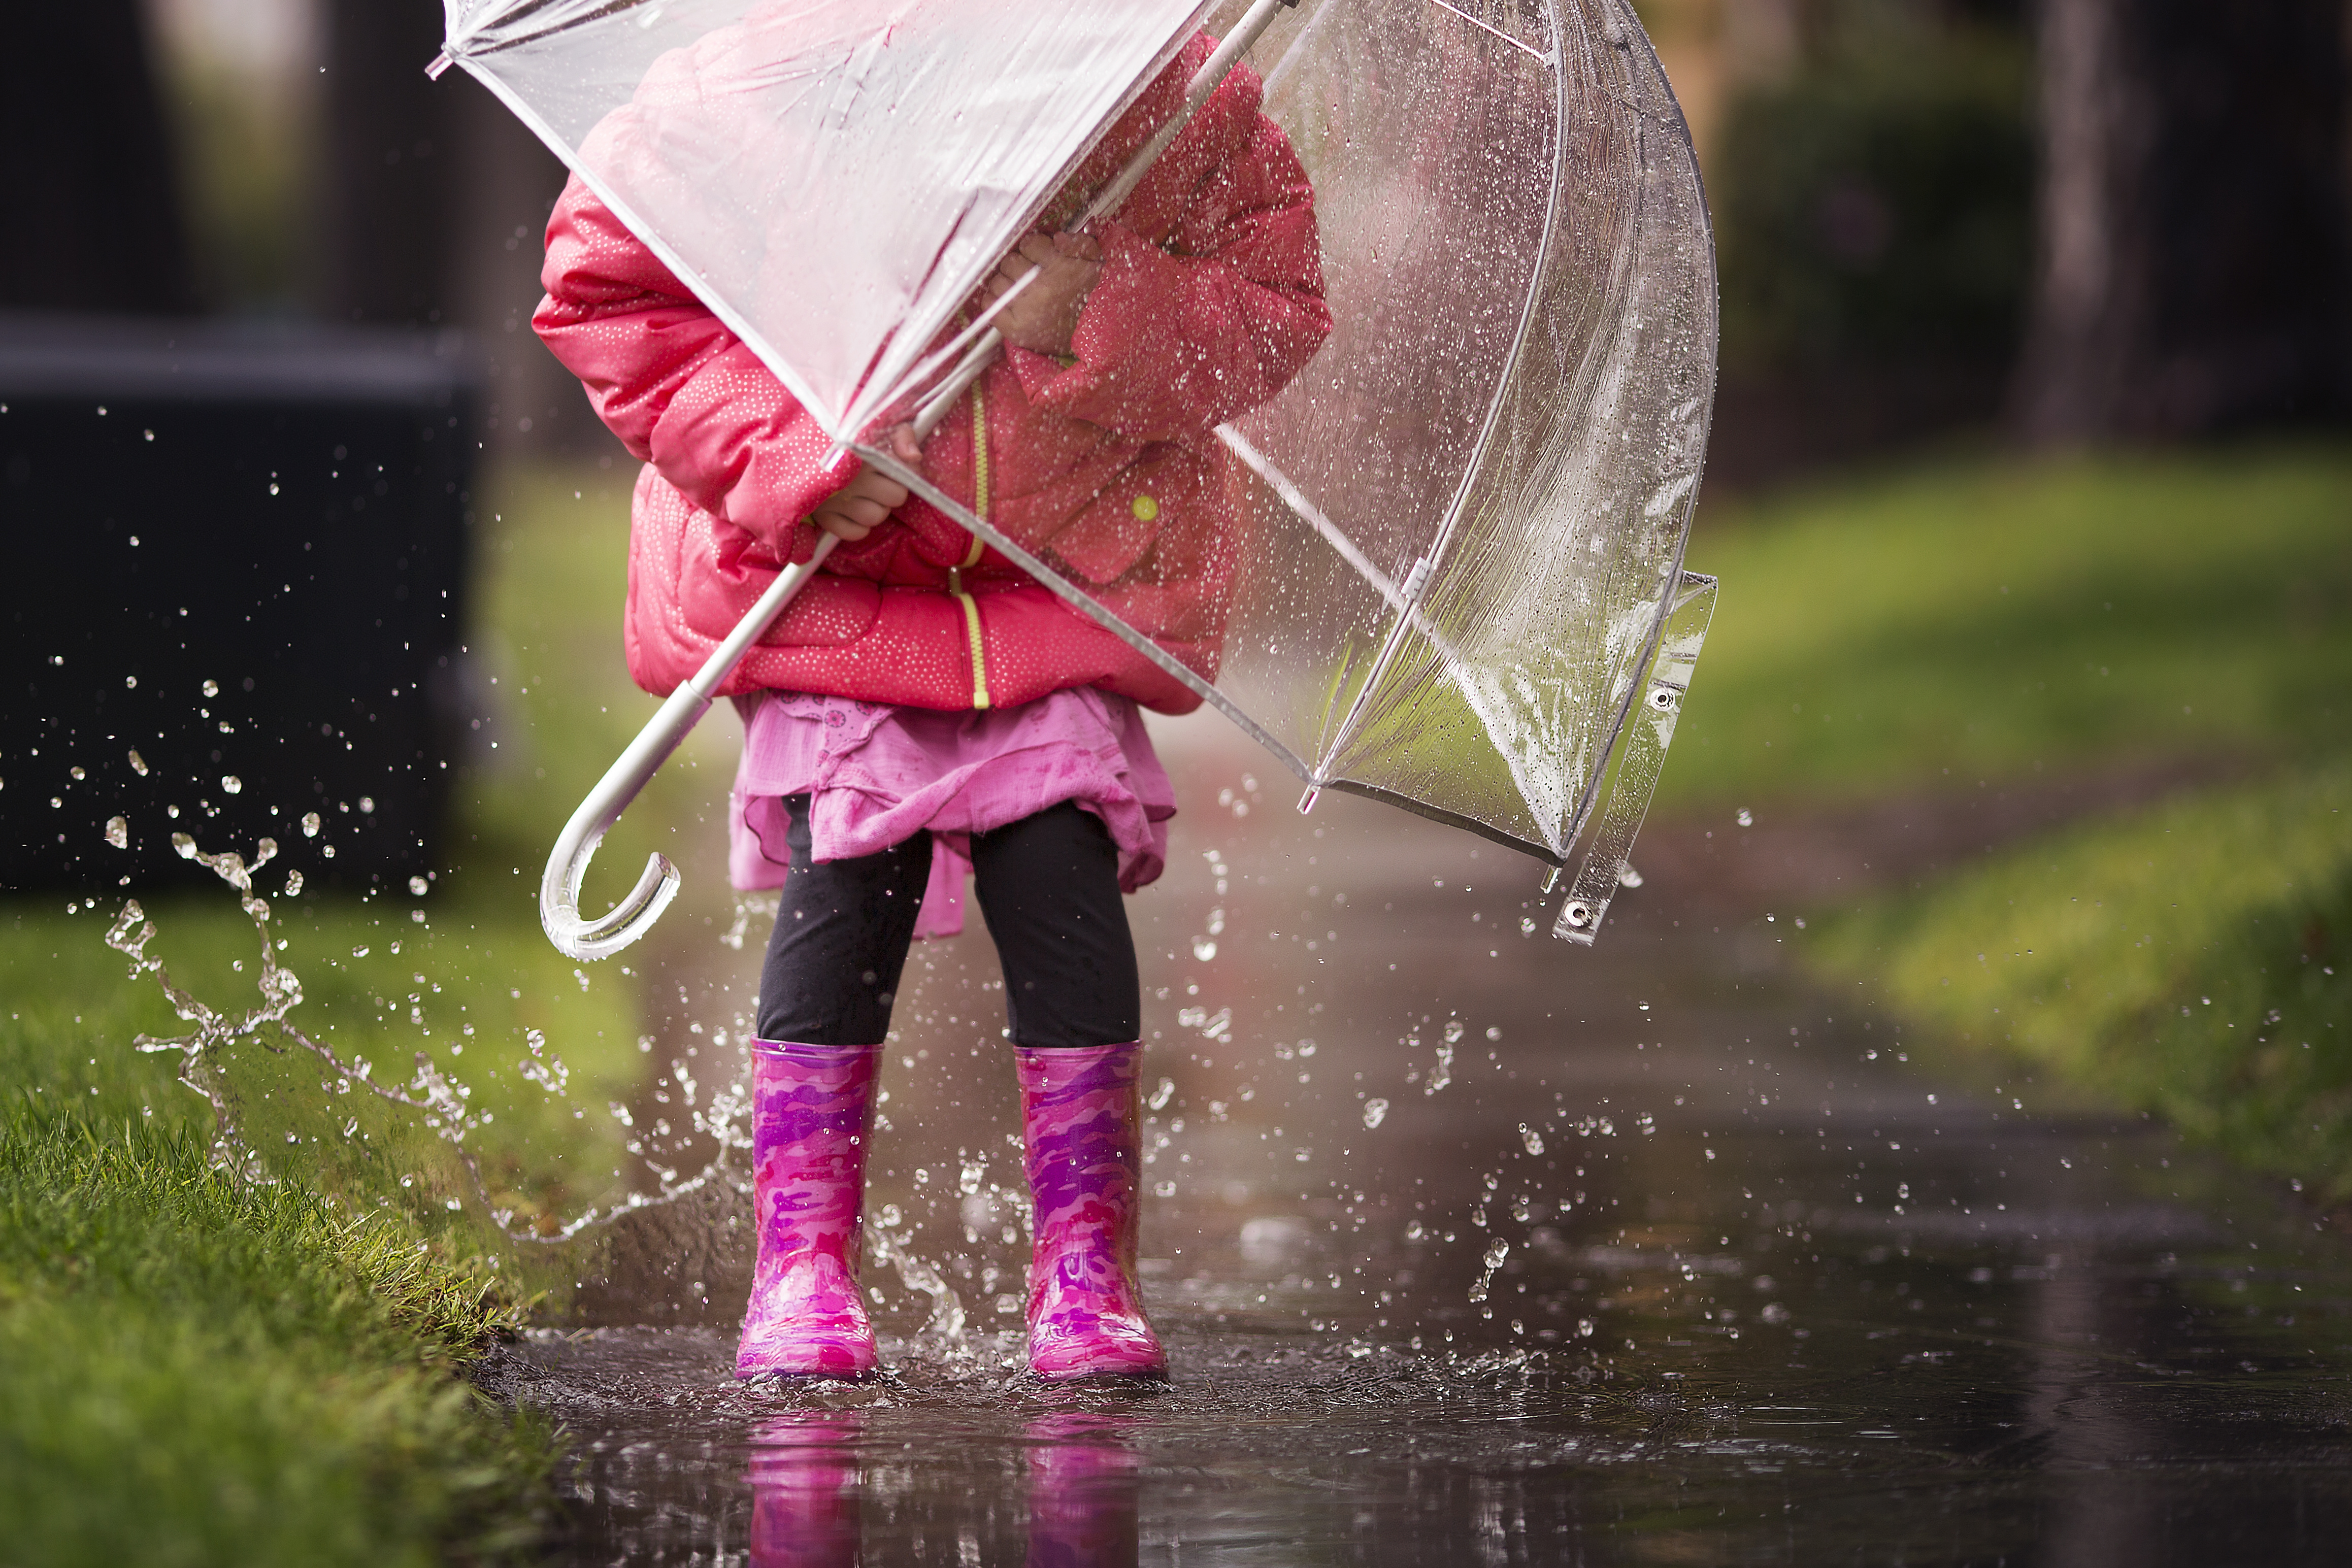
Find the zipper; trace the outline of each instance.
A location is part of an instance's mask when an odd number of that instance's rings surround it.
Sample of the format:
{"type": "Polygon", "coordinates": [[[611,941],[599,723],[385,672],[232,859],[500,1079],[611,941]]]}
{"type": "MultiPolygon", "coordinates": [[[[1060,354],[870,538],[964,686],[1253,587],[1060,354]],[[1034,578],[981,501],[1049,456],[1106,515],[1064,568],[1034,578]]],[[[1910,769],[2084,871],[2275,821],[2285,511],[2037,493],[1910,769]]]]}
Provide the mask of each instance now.
{"type": "MultiPolygon", "coordinates": [[[[978,565],[985,549],[983,540],[975,532],[966,559],[949,570],[949,592],[959,601],[964,612],[973,678],[972,707],[978,711],[992,706],[986,678],[982,629],[977,601],[962,588],[962,572],[978,565]]],[[[975,478],[974,514],[985,519],[989,512],[989,460],[985,402],[981,382],[976,381],[971,389],[973,455],[975,478]]]]}

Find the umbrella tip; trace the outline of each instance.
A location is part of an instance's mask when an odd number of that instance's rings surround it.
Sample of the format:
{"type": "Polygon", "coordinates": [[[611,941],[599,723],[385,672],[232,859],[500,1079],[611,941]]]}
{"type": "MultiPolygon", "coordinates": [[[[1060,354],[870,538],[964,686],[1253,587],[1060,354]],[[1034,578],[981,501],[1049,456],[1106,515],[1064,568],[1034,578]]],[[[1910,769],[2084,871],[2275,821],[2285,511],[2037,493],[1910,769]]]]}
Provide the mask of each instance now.
{"type": "Polygon", "coordinates": [[[1299,801],[1297,810],[1302,816],[1310,813],[1319,797],[1320,791],[1319,787],[1310,787],[1304,793],[1299,801]]]}
{"type": "Polygon", "coordinates": [[[436,55],[433,61],[425,69],[429,79],[437,80],[454,63],[449,54],[445,50],[436,55]]]}

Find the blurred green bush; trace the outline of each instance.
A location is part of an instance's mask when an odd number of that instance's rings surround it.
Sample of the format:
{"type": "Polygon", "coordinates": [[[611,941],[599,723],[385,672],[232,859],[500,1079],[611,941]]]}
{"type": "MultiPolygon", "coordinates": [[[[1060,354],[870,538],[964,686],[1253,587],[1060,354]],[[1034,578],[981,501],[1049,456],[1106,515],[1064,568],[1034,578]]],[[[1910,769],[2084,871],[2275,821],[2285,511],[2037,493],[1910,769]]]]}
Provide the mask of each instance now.
{"type": "Polygon", "coordinates": [[[1882,364],[1910,360],[2008,360],[2021,335],[2032,250],[2032,151],[2029,55],[2021,32],[1982,25],[1937,27],[1881,19],[1838,28],[1784,81],[1748,88],[1730,103],[1708,167],[1722,278],[1725,361],[1734,373],[1801,368],[1839,361],[1882,364]]]}

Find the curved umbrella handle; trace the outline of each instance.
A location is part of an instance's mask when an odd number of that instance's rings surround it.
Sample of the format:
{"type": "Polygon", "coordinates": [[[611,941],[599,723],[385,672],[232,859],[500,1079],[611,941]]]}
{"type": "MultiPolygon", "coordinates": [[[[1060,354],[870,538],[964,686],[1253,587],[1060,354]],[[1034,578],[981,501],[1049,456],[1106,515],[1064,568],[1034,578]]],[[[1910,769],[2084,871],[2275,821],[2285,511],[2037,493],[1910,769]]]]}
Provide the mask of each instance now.
{"type": "Polygon", "coordinates": [[[608,957],[641,937],[661,915],[677,891],[682,878],[671,862],[656,852],[633,889],[610,913],[593,920],[583,919],[577,905],[583,874],[603,837],[707,711],[717,694],[757,638],[813,577],[839,540],[822,533],[810,560],[782,572],[693,677],[677,688],[583,801],[557,838],[543,873],[539,899],[542,925],[553,946],[569,956],[588,961],[608,957]]]}

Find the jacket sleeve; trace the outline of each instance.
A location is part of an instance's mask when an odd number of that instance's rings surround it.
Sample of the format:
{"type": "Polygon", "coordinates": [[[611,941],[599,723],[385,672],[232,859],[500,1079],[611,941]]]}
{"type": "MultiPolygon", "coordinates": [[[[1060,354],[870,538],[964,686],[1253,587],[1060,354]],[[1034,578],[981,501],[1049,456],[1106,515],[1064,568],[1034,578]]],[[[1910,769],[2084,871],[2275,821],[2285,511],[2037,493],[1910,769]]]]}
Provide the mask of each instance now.
{"type": "Polygon", "coordinates": [[[1164,245],[1111,220],[1096,225],[1105,254],[1104,270],[1080,313],[1072,345],[1075,361],[1063,370],[1044,357],[1015,350],[1017,366],[1033,402],[1144,441],[1198,435],[1271,399],[1305,365],[1329,333],[1312,188],[1286,137],[1257,110],[1259,83],[1238,70],[1219,92],[1234,94],[1216,156],[1184,201],[1183,211],[1164,245]]]}
{"type": "Polygon", "coordinates": [[[550,220],[542,284],[546,291],[532,327],[555,357],[582,380],[593,407],[628,449],[696,505],[743,529],[781,561],[805,559],[814,546],[814,528],[804,522],[811,510],[858,472],[853,461],[827,472],[821,465],[831,441],[772,372],[574,176],[550,220]]]}

